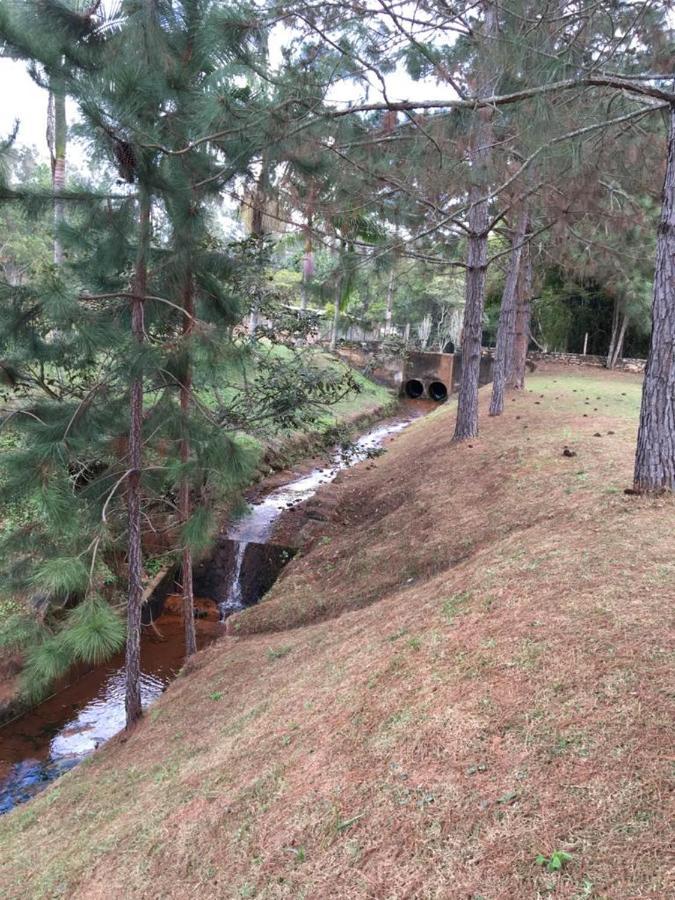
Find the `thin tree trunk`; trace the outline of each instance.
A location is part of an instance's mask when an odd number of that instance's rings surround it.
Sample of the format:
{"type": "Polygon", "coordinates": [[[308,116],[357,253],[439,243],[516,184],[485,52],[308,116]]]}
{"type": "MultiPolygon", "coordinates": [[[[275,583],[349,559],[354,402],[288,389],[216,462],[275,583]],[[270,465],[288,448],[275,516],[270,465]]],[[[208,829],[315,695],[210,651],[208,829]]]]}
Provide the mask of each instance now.
{"type": "Polygon", "coordinates": [[[622,358],[626,331],[629,323],[629,317],[625,312],[622,319],[621,326],[612,358],[610,368],[614,369],[618,362],[618,360],[622,358]]]}
{"type": "Polygon", "coordinates": [[[385,334],[390,334],[392,330],[393,309],[394,291],[394,283],[395,277],[393,268],[389,277],[386,301],[385,320],[385,334]]]}
{"type": "Polygon", "coordinates": [[[527,243],[523,248],[517,290],[517,302],[515,332],[512,355],[507,371],[507,387],[519,390],[524,389],[527,354],[531,333],[532,266],[531,262],[530,247],[527,243]]]}
{"type": "MultiPolygon", "coordinates": [[[[462,364],[456,423],[453,440],[460,441],[474,437],[478,434],[478,394],[482,337],[482,326],[488,253],[488,234],[489,216],[488,201],[484,199],[487,190],[493,138],[492,110],[483,107],[476,115],[476,122],[472,137],[471,162],[471,184],[469,194],[470,209],[468,215],[468,241],[464,315],[461,347],[462,351],[462,364]]],[[[491,2],[486,4],[484,33],[489,39],[497,32],[497,6],[491,2]]],[[[482,72],[478,80],[477,93],[481,97],[492,85],[493,79],[492,72],[482,72]]],[[[483,47],[484,59],[487,52],[483,47]]]]}
{"type": "MultiPolygon", "coordinates": [[[[143,378],[140,358],[134,362],[139,369],[132,379],[130,395],[129,464],[130,471],[127,488],[128,534],[128,578],[127,633],[125,657],[126,685],[125,701],[126,727],[130,729],[140,717],[142,712],[140,686],[140,642],[143,587],[143,568],[141,524],[142,423],[143,419],[143,378]]],[[[146,194],[141,193],[139,209],[139,238],[134,281],[132,305],[132,333],[139,346],[144,342],[144,299],[147,292],[147,265],[150,231],[150,202],[146,194]]]]}
{"type": "Polygon", "coordinates": [[[314,273],[314,261],[313,246],[311,228],[312,224],[309,218],[305,238],[303,265],[303,272],[301,288],[301,309],[306,310],[309,304],[309,289],[314,273]]]}
{"type": "Polygon", "coordinates": [[[521,269],[522,252],[528,225],[528,214],[525,210],[520,215],[512,241],[512,249],[506,281],[502,295],[493,372],[493,385],[489,412],[490,416],[498,416],[503,413],[504,395],[509,365],[512,361],[514,348],[518,282],[521,269]]]}
{"type": "Polygon", "coordinates": [[[606,364],[606,367],[611,369],[613,366],[614,351],[616,346],[618,329],[619,329],[619,303],[615,298],[614,303],[612,325],[612,329],[606,364]]]}
{"type": "Polygon", "coordinates": [[[670,109],[670,126],[667,164],[660,225],[658,234],[652,308],[652,324],[650,347],[643,386],[634,475],[634,488],[641,491],[675,490],[675,104],[670,109]]]}
{"type": "MultiPolygon", "coordinates": [[[[268,197],[268,182],[267,161],[263,156],[260,174],[257,181],[254,195],[251,222],[251,236],[257,240],[261,260],[264,247],[265,227],[265,214],[268,197]]],[[[255,300],[250,312],[249,329],[250,334],[254,336],[259,323],[259,309],[255,300]]]]}
{"type": "Polygon", "coordinates": [[[339,326],[340,316],[340,304],[342,296],[341,276],[338,276],[336,282],[334,299],[335,307],[330,346],[330,350],[335,350],[337,346],[339,326]]]}
{"type": "MultiPolygon", "coordinates": [[[[192,551],[186,541],[182,554],[182,587],[185,642],[185,654],[187,659],[196,652],[196,639],[194,615],[193,568],[192,551]]],[[[191,351],[188,345],[185,349],[185,367],[180,389],[180,404],[183,423],[183,434],[180,445],[180,456],[182,465],[187,466],[190,459],[190,441],[187,433],[188,421],[192,399],[192,374],[191,351]]],[[[188,342],[193,329],[194,317],[194,287],[191,273],[189,272],[183,298],[183,307],[185,311],[183,326],[183,339],[188,342]]],[[[184,526],[189,521],[191,514],[190,479],[185,473],[181,479],[179,491],[179,506],[181,522],[184,526]]]]}
{"type": "Polygon", "coordinates": [[[63,200],[57,197],[65,190],[66,176],[66,151],[67,137],[66,98],[62,83],[55,78],[51,81],[48,111],[48,142],[51,155],[52,175],[52,189],[54,196],[53,212],[54,226],[53,257],[55,265],[61,265],[64,260],[64,252],[58,232],[63,221],[65,213],[63,200]]]}

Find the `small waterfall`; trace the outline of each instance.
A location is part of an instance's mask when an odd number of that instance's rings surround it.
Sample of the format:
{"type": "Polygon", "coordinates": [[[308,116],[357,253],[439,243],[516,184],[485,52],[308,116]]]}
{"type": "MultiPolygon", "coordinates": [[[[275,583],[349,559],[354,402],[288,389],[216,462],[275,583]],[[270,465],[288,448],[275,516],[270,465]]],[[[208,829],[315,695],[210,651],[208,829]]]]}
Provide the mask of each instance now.
{"type": "Polygon", "coordinates": [[[221,619],[224,619],[234,612],[244,608],[242,595],[241,572],[248,542],[246,541],[241,541],[236,544],[236,553],[232,576],[226,600],[220,604],[221,619]]]}

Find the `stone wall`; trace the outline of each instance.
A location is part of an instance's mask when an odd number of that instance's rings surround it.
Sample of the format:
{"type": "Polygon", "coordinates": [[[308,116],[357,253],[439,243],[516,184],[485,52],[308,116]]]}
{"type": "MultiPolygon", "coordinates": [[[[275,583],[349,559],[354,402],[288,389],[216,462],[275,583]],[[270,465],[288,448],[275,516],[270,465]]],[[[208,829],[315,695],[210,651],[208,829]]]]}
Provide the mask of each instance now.
{"type": "MultiPolygon", "coordinates": [[[[583,365],[595,367],[606,367],[606,356],[600,356],[558,352],[528,351],[528,359],[535,361],[547,361],[560,363],[566,365],[583,365]]],[[[632,359],[626,358],[618,361],[615,368],[618,370],[641,373],[645,371],[646,359],[632,359]]]]}

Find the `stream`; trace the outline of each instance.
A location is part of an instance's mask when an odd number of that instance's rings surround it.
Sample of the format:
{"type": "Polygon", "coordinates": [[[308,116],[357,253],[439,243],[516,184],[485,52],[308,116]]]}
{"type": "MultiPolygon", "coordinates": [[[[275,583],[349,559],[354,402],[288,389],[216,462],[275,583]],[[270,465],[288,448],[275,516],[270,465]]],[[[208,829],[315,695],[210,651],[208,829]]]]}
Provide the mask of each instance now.
{"type": "MultiPolygon", "coordinates": [[[[75,766],[124,727],[125,672],[123,655],[119,654],[106,664],[94,668],[26,714],[0,727],[0,816],[29,799],[66,771],[75,766]]],[[[245,513],[228,527],[226,534],[236,545],[235,561],[225,600],[219,604],[219,614],[202,615],[196,621],[198,648],[204,647],[224,632],[223,620],[244,607],[242,600],[241,571],[249,542],[268,543],[283,513],[312,497],[321,486],[333,480],[340,471],[376,454],[386,439],[406,428],[421,412],[374,428],[347,446],[334,448],[328,464],[287,482],[250,505],[245,513]]],[[[143,706],[148,708],[161,694],[183,665],[183,629],[180,614],[174,611],[163,614],[158,621],[159,630],[144,628],[141,646],[141,689],[143,706]]]]}
{"type": "Polygon", "coordinates": [[[347,446],[334,449],[329,464],[322,468],[316,468],[306,475],[298,478],[272,491],[263,499],[250,505],[246,513],[230,525],[227,531],[227,538],[235,542],[237,548],[233,573],[226,600],[220,604],[221,618],[225,619],[229,615],[244,608],[241,587],[241,572],[247,545],[252,542],[263,544],[269,541],[280,516],[289,509],[313,497],[321,485],[333,481],[340,471],[368,458],[381,448],[384,441],[404,429],[413,419],[408,418],[374,428],[347,446]]]}

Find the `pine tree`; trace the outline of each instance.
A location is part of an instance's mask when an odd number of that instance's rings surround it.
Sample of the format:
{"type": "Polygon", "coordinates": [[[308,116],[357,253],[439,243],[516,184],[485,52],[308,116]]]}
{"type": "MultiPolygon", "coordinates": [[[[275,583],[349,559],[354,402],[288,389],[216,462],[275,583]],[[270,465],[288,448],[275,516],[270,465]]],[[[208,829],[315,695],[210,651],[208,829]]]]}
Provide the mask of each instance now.
{"type": "Polygon", "coordinates": [[[502,296],[493,371],[493,381],[490,411],[491,416],[501,415],[504,407],[504,391],[514,364],[518,285],[521,277],[523,252],[528,226],[528,214],[523,210],[518,217],[518,222],[512,238],[512,244],[506,279],[502,296]]]}
{"type": "Polygon", "coordinates": [[[634,489],[638,491],[675,491],[675,244],[675,103],[670,110],[670,122],[667,165],[663,190],[662,213],[658,236],[652,307],[652,328],[648,361],[644,379],[634,474],[634,489]]]}
{"type": "MultiPolygon", "coordinates": [[[[251,355],[251,349],[232,335],[248,298],[264,296],[259,286],[266,275],[259,247],[223,248],[210,231],[211,204],[234,177],[246,175],[251,160],[266,144],[267,101],[258,104],[240,78],[258,43],[254,27],[236,12],[209,0],[179,4],[152,0],[123,3],[121,16],[91,51],[80,55],[70,27],[49,34],[33,32],[22,47],[48,75],[53,64],[66,80],[65,91],[79,102],[84,121],[79,130],[89,138],[95,157],[117,169],[118,185],[106,194],[63,195],[64,202],[78,201],[80,212],[60,228],[67,258],[58,271],[51,268],[27,287],[7,286],[4,330],[17,370],[39,359],[63,389],[38,403],[29,391],[8,417],[18,448],[4,457],[8,490],[3,499],[18,506],[22,520],[6,534],[6,585],[44,597],[41,635],[33,633],[28,673],[39,688],[84,654],[94,655],[85,633],[88,621],[97,634],[99,655],[120,644],[119,609],[123,587],[127,587],[127,724],[139,718],[139,635],[143,581],[143,541],[147,532],[166,534],[166,549],[182,559],[187,653],[195,648],[191,590],[192,556],[206,549],[213,531],[213,508],[219,497],[237,488],[247,474],[250,461],[235,433],[243,426],[235,407],[244,408],[241,396],[213,413],[203,398],[215,396],[223,361],[251,355]],[[64,602],[93,614],[63,615],[64,602]]],[[[251,418],[296,422],[309,405],[340,394],[339,379],[291,361],[292,379],[277,365],[264,366],[259,352],[258,409],[251,418]]],[[[22,192],[25,204],[50,201],[22,192]]],[[[6,32],[21,37],[20,22],[6,32]]]]}

